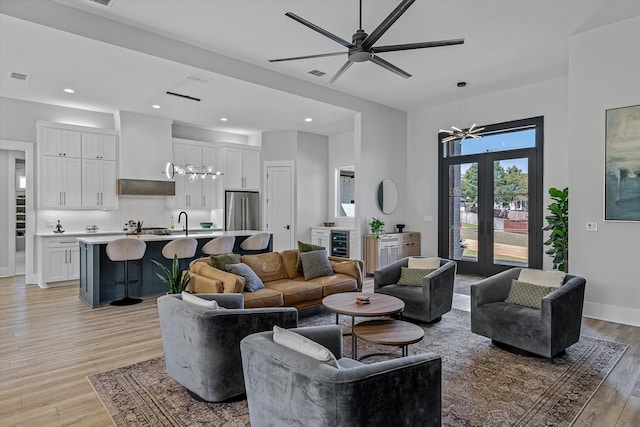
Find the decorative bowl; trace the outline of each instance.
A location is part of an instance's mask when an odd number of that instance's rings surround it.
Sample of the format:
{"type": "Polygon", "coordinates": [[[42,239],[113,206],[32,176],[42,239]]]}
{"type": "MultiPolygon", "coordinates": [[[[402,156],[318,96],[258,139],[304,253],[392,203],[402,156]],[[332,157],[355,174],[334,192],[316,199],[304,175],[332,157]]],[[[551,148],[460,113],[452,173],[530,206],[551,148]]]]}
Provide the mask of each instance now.
{"type": "Polygon", "coordinates": [[[200,226],[204,228],[211,228],[213,226],[213,222],[200,222],[200,226]]]}
{"type": "Polygon", "coordinates": [[[323,225],[326,227],[332,227],[336,224],[333,222],[323,222],[323,225]]]}

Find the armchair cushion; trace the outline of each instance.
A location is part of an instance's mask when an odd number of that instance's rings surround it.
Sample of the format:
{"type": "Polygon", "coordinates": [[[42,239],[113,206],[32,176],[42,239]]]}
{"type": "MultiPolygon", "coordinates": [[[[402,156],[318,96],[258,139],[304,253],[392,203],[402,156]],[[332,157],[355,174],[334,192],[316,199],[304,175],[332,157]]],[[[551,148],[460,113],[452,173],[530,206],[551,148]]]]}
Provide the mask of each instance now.
{"type": "Polygon", "coordinates": [[[566,274],[566,273],[559,271],[545,271],[533,269],[522,269],[519,274],[518,279],[520,281],[536,285],[557,288],[563,284],[566,274]]]}
{"type": "Polygon", "coordinates": [[[228,272],[242,276],[245,280],[245,285],[244,290],[248,292],[255,292],[256,290],[264,288],[264,284],[252,269],[247,265],[243,263],[236,264],[227,264],[225,268],[228,272]]]}
{"type": "Polygon", "coordinates": [[[515,304],[540,310],[541,309],[542,299],[547,295],[558,288],[553,287],[541,286],[513,279],[512,279],[510,291],[505,303],[515,304]]]}
{"type": "Polygon", "coordinates": [[[435,270],[441,266],[441,262],[440,258],[436,257],[409,257],[408,262],[408,267],[410,268],[427,269],[431,269],[435,270]]]}
{"type": "Polygon", "coordinates": [[[273,340],[274,342],[311,358],[339,369],[340,367],[335,357],[332,352],[322,345],[302,335],[279,327],[276,324],[273,328],[273,340]]]}
{"type": "Polygon", "coordinates": [[[317,250],[315,251],[305,252],[300,254],[300,258],[302,263],[304,276],[305,280],[311,280],[320,277],[333,275],[334,271],[330,264],[326,250],[317,250]]]}
{"type": "Polygon", "coordinates": [[[400,279],[398,281],[398,285],[422,286],[424,277],[436,270],[434,269],[410,268],[402,266],[401,271],[400,279]]]}

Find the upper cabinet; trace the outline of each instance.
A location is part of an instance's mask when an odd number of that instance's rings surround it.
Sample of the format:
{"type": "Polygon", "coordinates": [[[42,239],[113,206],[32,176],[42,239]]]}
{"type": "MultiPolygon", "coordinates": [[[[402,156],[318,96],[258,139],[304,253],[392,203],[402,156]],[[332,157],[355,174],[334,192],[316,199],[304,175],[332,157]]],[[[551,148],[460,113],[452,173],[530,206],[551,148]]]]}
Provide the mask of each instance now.
{"type": "Polygon", "coordinates": [[[260,189],[260,153],[259,149],[253,148],[242,148],[225,146],[224,151],[224,166],[223,171],[225,175],[224,180],[226,189],[235,189],[256,190],[260,189]]]}
{"type": "MultiPolygon", "coordinates": [[[[215,180],[212,175],[203,176],[199,173],[194,177],[187,171],[185,175],[174,175],[176,192],[174,208],[213,209],[222,208],[221,196],[222,190],[222,176],[217,176],[215,180]]],[[[201,172],[210,167],[212,172],[219,171],[219,149],[210,143],[200,143],[195,141],[183,142],[176,142],[184,140],[174,140],[173,147],[173,162],[176,166],[185,167],[191,166],[201,172]]]]}
{"type": "Polygon", "coordinates": [[[38,158],[38,168],[40,180],[39,194],[40,208],[71,209],[117,209],[116,182],[117,176],[117,137],[115,131],[90,128],[56,123],[38,122],[38,147],[40,151],[38,158]]]}

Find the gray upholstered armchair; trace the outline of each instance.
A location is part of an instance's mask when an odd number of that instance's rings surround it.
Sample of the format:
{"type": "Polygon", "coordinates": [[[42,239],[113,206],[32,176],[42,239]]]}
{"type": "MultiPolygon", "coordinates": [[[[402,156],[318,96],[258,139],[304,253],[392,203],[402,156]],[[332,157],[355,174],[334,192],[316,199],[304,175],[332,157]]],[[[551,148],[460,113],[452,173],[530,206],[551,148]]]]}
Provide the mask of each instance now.
{"type": "Polygon", "coordinates": [[[505,302],[509,294],[512,280],[518,278],[521,269],[514,268],[495,275],[471,285],[471,332],[491,338],[493,342],[510,350],[516,349],[549,358],[560,355],[566,348],[579,341],[586,279],[573,275],[566,275],[563,283],[560,287],[543,298],[540,310],[505,302]]]}
{"type": "Polygon", "coordinates": [[[325,346],[336,356],[341,370],[289,349],[273,341],[273,332],[256,333],[243,339],[240,344],[249,410],[252,427],[269,426],[307,426],[321,427],[350,426],[441,426],[441,358],[432,352],[368,364],[342,357],[342,332],[340,326],[328,325],[294,329],[292,330],[325,346]]]}
{"type": "Polygon", "coordinates": [[[401,276],[401,267],[407,267],[409,258],[407,257],[375,270],[374,275],[374,292],[394,296],[404,301],[405,308],[401,316],[429,323],[440,321],[442,315],[450,311],[452,305],[456,266],[456,262],[446,259],[440,259],[440,267],[423,278],[422,286],[410,286],[397,284],[401,276]]]}
{"type": "Polygon", "coordinates": [[[215,301],[226,310],[213,310],[182,301],[181,296],[171,294],[158,297],[158,306],[162,338],[168,375],[186,388],[192,394],[206,401],[219,402],[244,393],[244,387],[240,349],[240,340],[250,334],[272,329],[274,325],[289,328],[297,326],[297,310],[291,307],[243,309],[243,294],[198,294],[202,298],[215,301]]]}

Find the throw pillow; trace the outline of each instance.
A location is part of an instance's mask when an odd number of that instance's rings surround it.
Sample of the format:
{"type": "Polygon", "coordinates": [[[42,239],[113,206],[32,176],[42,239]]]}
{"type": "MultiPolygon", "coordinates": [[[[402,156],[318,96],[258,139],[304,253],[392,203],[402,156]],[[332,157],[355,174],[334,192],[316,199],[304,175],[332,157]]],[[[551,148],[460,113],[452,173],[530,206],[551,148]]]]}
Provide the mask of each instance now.
{"type": "Polygon", "coordinates": [[[303,268],[300,257],[300,254],[306,252],[325,249],[327,248],[321,246],[315,245],[309,243],[305,243],[298,241],[298,258],[296,268],[298,272],[303,273],[303,268]]]}
{"type": "Polygon", "coordinates": [[[340,369],[340,367],[333,353],[325,347],[318,343],[304,336],[289,330],[274,326],[273,329],[273,341],[278,344],[316,360],[334,367],[340,369]]]}
{"type": "Polygon", "coordinates": [[[222,309],[217,303],[217,301],[204,299],[190,293],[182,291],[181,296],[183,301],[213,310],[217,310],[222,309]]]}
{"type": "Polygon", "coordinates": [[[517,280],[537,285],[549,287],[559,287],[563,284],[566,273],[559,271],[545,271],[533,269],[522,269],[517,280]]]}
{"type": "Polygon", "coordinates": [[[544,297],[557,289],[556,287],[549,287],[523,282],[519,280],[513,279],[512,282],[509,294],[505,302],[515,304],[540,310],[541,308],[541,302],[544,297]]]}
{"type": "Polygon", "coordinates": [[[235,264],[239,263],[239,261],[235,254],[230,253],[228,254],[211,255],[210,258],[211,264],[212,266],[221,270],[225,270],[225,266],[228,264],[235,264]]]}
{"type": "Polygon", "coordinates": [[[303,268],[303,272],[305,280],[310,280],[319,277],[334,275],[334,272],[329,261],[326,250],[317,250],[315,251],[301,253],[300,256],[303,268]]]}
{"type": "Polygon", "coordinates": [[[440,258],[436,257],[430,257],[428,258],[424,257],[410,257],[408,261],[408,268],[425,269],[436,269],[440,267],[440,258]]]}
{"type": "Polygon", "coordinates": [[[264,284],[260,279],[250,267],[243,263],[238,263],[236,264],[227,264],[225,267],[228,272],[244,277],[245,281],[244,291],[249,292],[254,292],[257,290],[264,288],[264,284]]]}
{"type": "Polygon", "coordinates": [[[402,266],[401,269],[401,275],[398,281],[398,285],[422,286],[424,277],[436,269],[429,269],[409,268],[402,266]]]}

